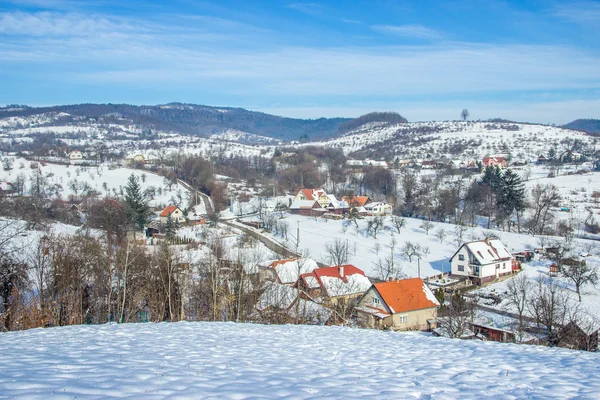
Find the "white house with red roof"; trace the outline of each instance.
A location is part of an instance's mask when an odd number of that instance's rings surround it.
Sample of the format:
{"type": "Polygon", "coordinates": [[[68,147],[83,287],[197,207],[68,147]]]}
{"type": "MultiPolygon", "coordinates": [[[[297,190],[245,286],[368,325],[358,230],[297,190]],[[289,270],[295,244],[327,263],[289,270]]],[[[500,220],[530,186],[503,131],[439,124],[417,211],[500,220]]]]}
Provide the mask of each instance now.
{"type": "Polygon", "coordinates": [[[300,200],[304,201],[305,200],[316,201],[320,204],[321,208],[326,208],[330,202],[330,198],[325,191],[321,188],[306,188],[300,190],[296,196],[294,200],[300,200]]]}
{"type": "Polygon", "coordinates": [[[435,328],[437,324],[437,310],[440,305],[433,293],[421,278],[413,278],[377,283],[373,284],[361,298],[356,309],[360,324],[365,327],[376,328],[387,328],[395,330],[430,330],[435,328]]]}
{"type": "Polygon", "coordinates": [[[500,240],[496,239],[486,239],[484,240],[464,243],[450,259],[452,276],[456,277],[465,278],[478,285],[491,281],[501,276],[513,273],[513,256],[500,240]]]}
{"type": "Polygon", "coordinates": [[[186,220],[182,210],[178,207],[174,205],[170,205],[165,208],[160,214],[160,219],[162,223],[166,223],[170,215],[172,222],[184,223],[186,220]]]}
{"type": "Polygon", "coordinates": [[[362,270],[350,264],[344,265],[318,268],[309,273],[302,274],[297,285],[303,292],[307,293],[312,297],[320,297],[325,299],[333,305],[335,305],[342,299],[347,300],[361,296],[366,291],[370,288],[371,283],[362,270]]]}

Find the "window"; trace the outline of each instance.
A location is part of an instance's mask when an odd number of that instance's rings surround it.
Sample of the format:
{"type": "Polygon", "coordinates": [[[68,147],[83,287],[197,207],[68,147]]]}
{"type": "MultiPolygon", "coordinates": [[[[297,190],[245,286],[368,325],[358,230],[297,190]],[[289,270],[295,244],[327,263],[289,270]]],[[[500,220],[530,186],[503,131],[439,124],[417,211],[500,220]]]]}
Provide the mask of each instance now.
{"type": "Polygon", "coordinates": [[[503,269],[506,269],[506,264],[504,261],[503,265],[503,269]]]}
{"type": "Polygon", "coordinates": [[[464,265],[458,265],[458,271],[463,272],[464,272],[464,265]]]}
{"type": "Polygon", "coordinates": [[[374,297],[372,301],[374,305],[379,305],[379,303],[380,303],[378,298],[376,297],[374,297]]]}
{"type": "Polygon", "coordinates": [[[475,275],[479,275],[479,266],[476,266],[475,269],[475,275]]]}
{"type": "Polygon", "coordinates": [[[465,259],[464,255],[463,254],[459,254],[459,261],[464,261],[465,259]]]}
{"type": "Polygon", "coordinates": [[[496,264],[496,269],[500,269],[500,264],[496,264]]]}
{"type": "Polygon", "coordinates": [[[399,323],[404,324],[408,322],[408,316],[406,315],[402,315],[400,316],[399,317],[399,323]]]}

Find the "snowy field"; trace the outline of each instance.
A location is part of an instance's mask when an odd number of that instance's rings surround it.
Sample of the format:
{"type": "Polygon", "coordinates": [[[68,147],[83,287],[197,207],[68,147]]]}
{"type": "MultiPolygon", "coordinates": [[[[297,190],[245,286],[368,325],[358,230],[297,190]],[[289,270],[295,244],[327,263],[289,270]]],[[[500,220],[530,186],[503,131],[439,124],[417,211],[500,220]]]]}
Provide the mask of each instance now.
{"type": "Polygon", "coordinates": [[[397,399],[405,398],[464,399],[568,398],[597,399],[600,392],[600,360],[598,354],[553,348],[437,338],[421,333],[398,333],[337,327],[256,325],[228,323],[182,323],[79,326],[33,330],[0,334],[3,362],[0,366],[0,398],[22,399],[73,398],[99,399],[114,398],[159,399],[165,398],[280,399],[364,398],[397,399]]]}
{"type": "MultiPolygon", "coordinates": [[[[409,277],[418,277],[419,261],[415,256],[411,261],[403,254],[402,249],[406,242],[412,242],[429,249],[429,254],[422,256],[420,262],[421,278],[450,272],[449,258],[458,250],[454,224],[433,222],[433,227],[427,235],[421,226],[423,220],[406,218],[407,225],[398,233],[390,221],[390,217],[385,217],[385,227],[375,238],[366,234],[368,218],[358,220],[358,231],[353,223],[347,220],[330,220],[283,213],[284,219],[288,224],[288,240],[280,236],[270,235],[275,239],[295,250],[297,228],[300,232],[300,244],[299,249],[319,261],[327,263],[327,255],[326,246],[333,243],[336,238],[347,241],[350,255],[349,262],[361,269],[369,276],[377,275],[375,265],[380,259],[384,260],[392,254],[392,240],[396,241],[394,248],[394,256],[401,271],[409,277]],[[435,235],[441,228],[447,233],[442,243],[435,235]]],[[[487,234],[492,233],[500,238],[510,251],[518,251],[538,247],[538,239],[530,235],[489,230],[476,227],[466,229],[461,242],[484,239],[487,234]]]]}
{"type": "MultiPolygon", "coordinates": [[[[81,194],[88,188],[96,191],[103,195],[121,195],[127,183],[128,178],[132,173],[138,177],[142,190],[154,189],[154,195],[150,200],[150,206],[165,206],[171,204],[175,204],[185,207],[188,203],[188,191],[181,184],[173,185],[170,189],[165,183],[163,177],[148,172],[126,168],[119,168],[111,169],[105,164],[97,167],[68,165],[60,165],[48,163],[44,165],[38,162],[38,166],[50,185],[57,185],[59,195],[65,199],[70,195],[81,194]]],[[[0,181],[14,182],[20,174],[25,177],[25,193],[29,193],[30,185],[30,180],[36,170],[30,168],[31,162],[21,158],[16,158],[13,165],[13,169],[9,171],[0,171],[0,181]]]]}

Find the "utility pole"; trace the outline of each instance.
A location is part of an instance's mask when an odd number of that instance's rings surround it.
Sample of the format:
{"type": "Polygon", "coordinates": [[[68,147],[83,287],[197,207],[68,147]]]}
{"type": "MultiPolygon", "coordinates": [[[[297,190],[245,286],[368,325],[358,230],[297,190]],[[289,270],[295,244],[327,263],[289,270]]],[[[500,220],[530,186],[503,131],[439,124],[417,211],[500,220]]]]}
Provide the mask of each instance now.
{"type": "Polygon", "coordinates": [[[299,220],[298,222],[297,220],[297,248],[299,247],[300,239],[299,220]]]}
{"type": "Polygon", "coordinates": [[[420,256],[418,259],[418,276],[420,279],[420,256]]]}

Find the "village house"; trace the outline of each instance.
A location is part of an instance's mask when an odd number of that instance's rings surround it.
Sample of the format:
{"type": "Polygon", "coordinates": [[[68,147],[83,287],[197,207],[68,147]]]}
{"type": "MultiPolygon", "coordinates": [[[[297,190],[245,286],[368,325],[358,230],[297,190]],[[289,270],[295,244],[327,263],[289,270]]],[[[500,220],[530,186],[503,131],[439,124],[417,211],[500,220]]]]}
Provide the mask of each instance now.
{"type": "Polygon", "coordinates": [[[133,167],[137,166],[144,165],[146,161],[145,157],[141,154],[130,154],[125,157],[125,162],[128,167],[133,167]]]}
{"type": "Polygon", "coordinates": [[[484,157],[482,161],[482,166],[485,168],[495,166],[497,166],[501,168],[506,168],[508,164],[507,160],[502,156],[495,156],[491,157],[484,157]]]}
{"type": "Polygon", "coordinates": [[[0,196],[3,196],[15,193],[15,189],[14,185],[10,182],[0,182],[0,196]]]}
{"type": "Polygon", "coordinates": [[[428,286],[419,278],[412,278],[373,284],[361,298],[356,309],[360,324],[365,327],[376,328],[388,328],[394,330],[431,330],[437,327],[437,310],[440,304],[428,286]]]}
{"type": "Polygon", "coordinates": [[[327,209],[323,208],[319,202],[315,200],[293,200],[289,208],[289,212],[293,214],[298,214],[306,216],[312,216],[323,213],[327,212],[327,209]]]}
{"type": "Polygon", "coordinates": [[[302,292],[306,293],[313,298],[320,297],[325,299],[330,305],[334,306],[342,302],[347,302],[361,296],[370,288],[371,283],[362,270],[352,265],[348,264],[346,265],[318,268],[309,273],[302,274],[298,280],[297,286],[302,292]]]}
{"type": "Polygon", "coordinates": [[[323,189],[319,188],[313,189],[301,189],[296,196],[294,200],[308,201],[309,200],[317,201],[320,205],[321,208],[326,208],[330,201],[329,197],[327,194],[323,189]]]}
{"type": "Polygon", "coordinates": [[[540,154],[537,159],[537,164],[540,165],[548,164],[551,160],[551,159],[546,156],[547,155],[541,154],[540,154]]]}
{"type": "Polygon", "coordinates": [[[260,281],[268,281],[291,285],[295,285],[299,278],[302,274],[309,273],[318,268],[318,264],[310,258],[290,258],[292,259],[273,260],[258,264],[259,269],[260,281]]]}
{"type": "Polygon", "coordinates": [[[518,270],[518,264],[513,261],[513,256],[502,243],[499,239],[486,239],[484,240],[464,243],[450,259],[451,267],[451,276],[458,278],[466,278],[466,280],[474,284],[479,285],[489,282],[499,277],[513,273],[513,269],[518,270]]]}
{"type": "Polygon", "coordinates": [[[382,202],[373,202],[365,204],[364,208],[368,216],[384,216],[392,214],[392,207],[390,204],[382,202]]]}
{"type": "Polygon", "coordinates": [[[75,164],[79,163],[83,160],[83,156],[82,152],[76,149],[75,149],[69,153],[68,156],[70,164],[75,164]]]}
{"type": "Polygon", "coordinates": [[[336,214],[340,215],[347,214],[349,211],[349,205],[343,200],[337,200],[335,196],[333,195],[329,195],[330,202],[329,203],[326,208],[328,213],[336,214]]]}
{"type": "Polygon", "coordinates": [[[349,212],[353,214],[363,215],[367,215],[367,212],[364,206],[371,201],[368,196],[344,196],[343,201],[347,203],[349,207],[349,212]]]}
{"type": "Polygon", "coordinates": [[[166,223],[170,215],[172,222],[183,223],[187,220],[183,214],[183,212],[178,206],[170,205],[165,208],[160,214],[160,220],[162,224],[166,223]]]}
{"type": "Polygon", "coordinates": [[[570,150],[567,150],[563,152],[558,157],[561,163],[576,163],[582,161],[583,157],[584,156],[580,153],[574,152],[570,150]]]}

